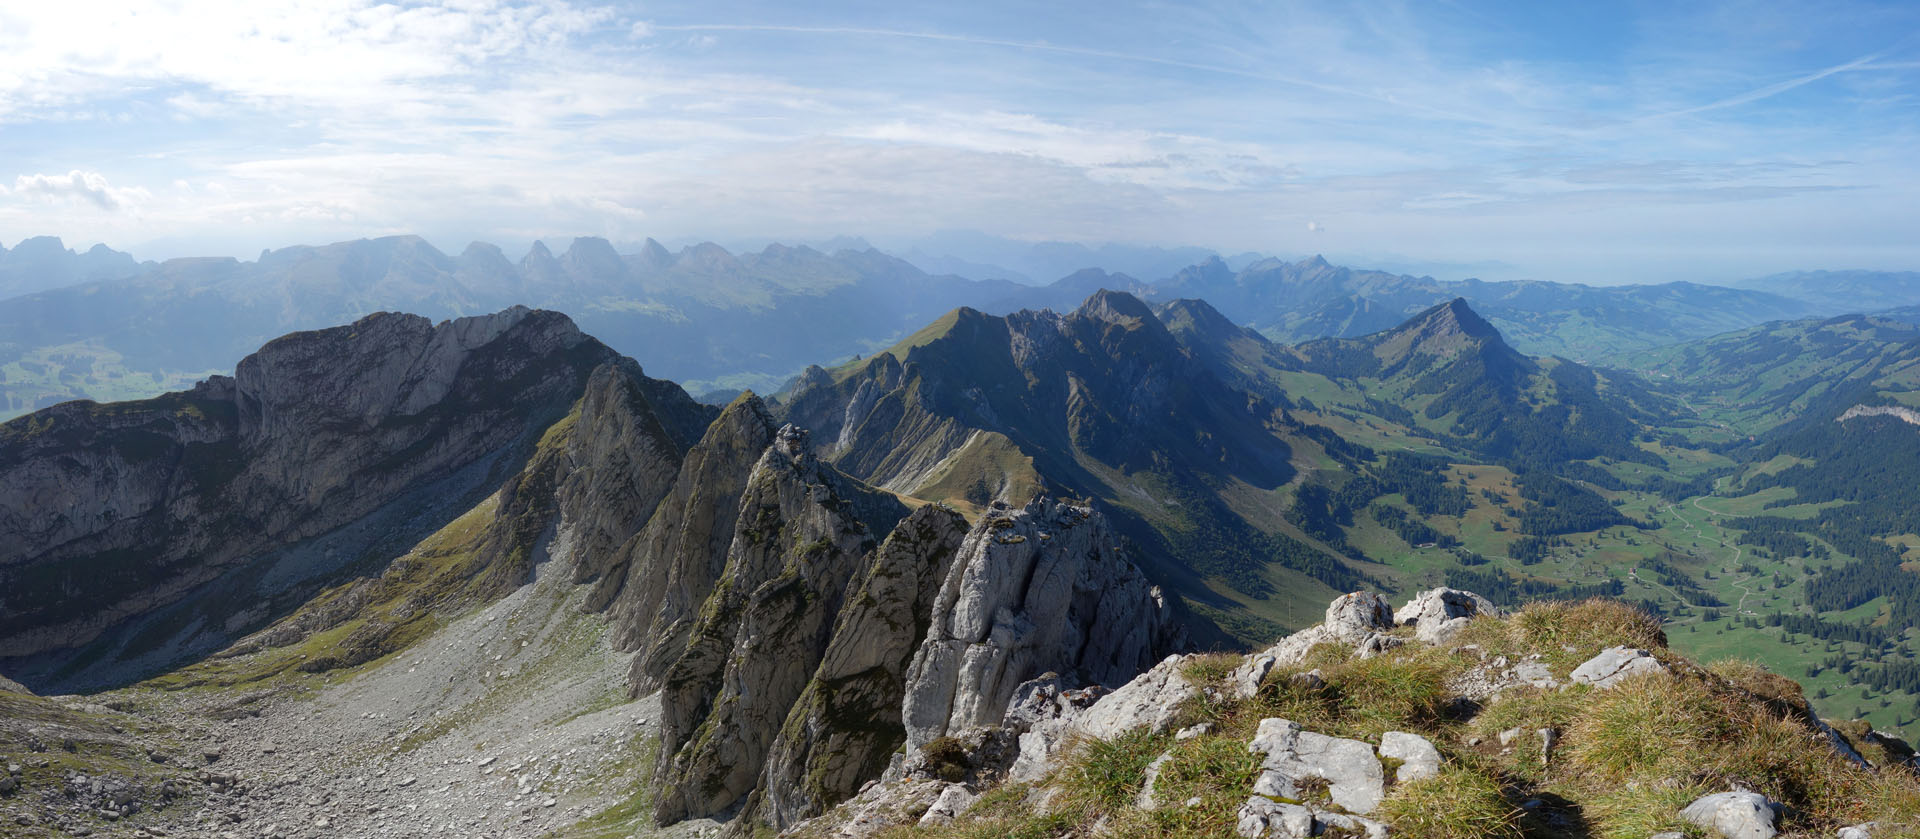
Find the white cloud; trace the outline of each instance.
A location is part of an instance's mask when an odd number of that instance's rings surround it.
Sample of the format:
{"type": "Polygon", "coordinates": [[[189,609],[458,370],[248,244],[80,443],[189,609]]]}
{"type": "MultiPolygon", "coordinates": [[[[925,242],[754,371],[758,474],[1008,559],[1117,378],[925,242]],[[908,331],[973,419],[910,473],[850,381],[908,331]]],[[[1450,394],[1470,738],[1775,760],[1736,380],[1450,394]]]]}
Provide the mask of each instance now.
{"type": "Polygon", "coordinates": [[[97,172],[74,170],[65,175],[34,174],[17,176],[12,189],[13,193],[49,201],[74,201],[88,203],[103,210],[116,211],[130,208],[150,198],[150,193],[141,188],[119,189],[112,187],[104,176],[97,172]]]}
{"type": "MultiPolygon", "coordinates": [[[[342,104],[414,99],[413,83],[447,79],[483,68],[488,61],[541,52],[612,19],[612,11],[554,0],[530,3],[454,0],[400,6],[368,0],[195,0],[184,5],[164,0],[71,0],[67,2],[18,4],[0,15],[0,120],[40,114],[95,97],[151,87],[187,86],[252,101],[293,100],[342,104]]],[[[172,104],[190,111],[200,103],[187,97],[172,104]]]]}
{"type": "Polygon", "coordinates": [[[1720,213],[1635,214],[1633,206],[1744,202],[1739,219],[1756,218],[1753,204],[1831,208],[1842,218],[1895,217],[1914,167],[1900,142],[1873,164],[1790,169],[1699,165],[1700,161],[1869,160],[1872,143],[1815,120],[1749,126],[1738,118],[1898,64],[1906,54],[1813,78],[1796,72],[1796,96],[1726,97],[1773,79],[1714,68],[1680,85],[1669,58],[1615,77],[1500,55],[1476,32],[1451,31],[1373,7],[1305,2],[1268,9],[1127,6],[1051,31],[1049,17],[898,13],[899,30],[764,25],[762,10],[716,10],[729,26],[684,26],[685,8],[606,9],[596,0],[67,0],[0,7],[0,124],[17,172],[61,172],[78,160],[101,172],[25,176],[0,205],[0,237],[55,233],[120,242],[228,238],[236,255],[298,242],[411,230],[465,240],[590,231],[629,241],[644,236],[910,235],[961,226],[1025,238],[1122,239],[1274,251],[1359,249],[1371,241],[1451,259],[1509,258],[1521,241],[1565,241],[1568,253],[1601,246],[1584,234],[1554,240],[1549,229],[1616,225],[1620,239],[1679,230],[1719,241],[1771,238],[1720,213]],[[1892,185],[1850,203],[1808,196],[1834,184],[1892,185]],[[1632,124],[1634,115],[1678,111],[1684,116],[1632,124]]]}

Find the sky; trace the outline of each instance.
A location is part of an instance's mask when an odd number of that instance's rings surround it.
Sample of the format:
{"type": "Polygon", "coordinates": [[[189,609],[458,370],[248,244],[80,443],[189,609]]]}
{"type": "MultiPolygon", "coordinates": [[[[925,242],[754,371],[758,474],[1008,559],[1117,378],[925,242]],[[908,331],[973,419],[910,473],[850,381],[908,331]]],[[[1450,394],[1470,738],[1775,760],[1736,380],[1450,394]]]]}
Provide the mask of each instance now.
{"type": "Polygon", "coordinates": [[[899,249],[938,231],[968,230],[1018,239],[1213,247],[1223,253],[1324,254],[1346,264],[1477,266],[1480,276],[1602,283],[1727,280],[1801,268],[1920,270],[1920,3],[1247,2],[1243,3],[646,3],[311,0],[65,0],[0,5],[0,246],[42,234],[129,250],[141,258],[257,254],[261,249],[411,232],[453,251],[478,238],[512,248],[539,238],[798,240],[848,234],[899,249]]]}

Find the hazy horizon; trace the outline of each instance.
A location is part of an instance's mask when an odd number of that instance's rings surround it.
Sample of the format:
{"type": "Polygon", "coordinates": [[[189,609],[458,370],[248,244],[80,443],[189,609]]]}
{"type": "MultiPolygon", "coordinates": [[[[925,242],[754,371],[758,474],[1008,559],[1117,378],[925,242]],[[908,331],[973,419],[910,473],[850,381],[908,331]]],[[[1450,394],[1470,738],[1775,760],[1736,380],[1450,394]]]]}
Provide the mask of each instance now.
{"type": "Polygon", "coordinates": [[[186,15],[158,3],[46,4],[0,12],[0,145],[15,165],[0,172],[0,243],[52,234],[81,249],[97,241],[146,259],[223,254],[249,259],[265,249],[413,232],[452,252],[475,239],[514,249],[537,239],[804,241],[857,235],[892,253],[942,231],[964,230],[1013,239],[1249,251],[1417,273],[1608,284],[1684,280],[1723,282],[1793,270],[1920,269],[1920,241],[1913,238],[1920,6],[1880,3],[1545,8],[1523,3],[1300,5],[1251,13],[1232,6],[916,9],[854,5],[531,3],[443,0],[400,7],[332,0],[289,4],[203,3],[186,15]]]}

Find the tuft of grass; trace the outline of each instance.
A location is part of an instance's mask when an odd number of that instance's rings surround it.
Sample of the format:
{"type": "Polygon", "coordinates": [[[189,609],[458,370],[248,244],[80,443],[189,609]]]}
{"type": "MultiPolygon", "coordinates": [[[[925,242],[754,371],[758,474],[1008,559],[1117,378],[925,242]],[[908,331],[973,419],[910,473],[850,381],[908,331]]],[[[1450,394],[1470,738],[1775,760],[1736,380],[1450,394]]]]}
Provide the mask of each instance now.
{"type": "Polygon", "coordinates": [[[1572,722],[1563,752],[1575,767],[1602,784],[1623,782],[1636,777],[1687,777],[1702,754],[1733,734],[1724,706],[1697,682],[1662,674],[1651,674],[1625,680],[1611,689],[1590,693],[1587,709],[1572,722]]]}
{"type": "Polygon", "coordinates": [[[1493,743],[1501,732],[1519,727],[1528,733],[1523,745],[1505,753],[1487,758],[1492,770],[1536,783],[1545,781],[1549,768],[1540,751],[1540,743],[1533,732],[1546,727],[1566,732],[1589,704],[1590,686],[1579,685],[1561,689],[1543,689],[1528,687],[1510,689],[1486,705],[1468,724],[1467,730],[1483,742],[1493,743]]]}
{"type": "Polygon", "coordinates": [[[1601,598],[1578,601],[1542,601],[1528,604],[1502,621],[1473,620],[1456,638],[1457,644],[1477,644],[1490,653],[1516,658],[1538,653],[1556,674],[1561,677],[1606,647],[1626,646],[1663,651],[1668,644],[1659,618],[1624,602],[1601,598]]]}
{"type": "Polygon", "coordinates": [[[943,736],[927,742],[921,749],[928,761],[930,771],[937,778],[951,783],[963,781],[972,768],[965,745],[955,738],[943,736]]]}
{"type": "Polygon", "coordinates": [[[1396,786],[1383,802],[1379,815],[1394,827],[1395,835],[1418,839],[1519,839],[1521,812],[1508,803],[1499,784],[1493,778],[1450,764],[1436,776],[1396,786]]]}
{"type": "Polygon", "coordinates": [[[1154,735],[1143,729],[1136,729],[1109,740],[1087,738],[1075,745],[1057,781],[1071,807],[1095,813],[1111,813],[1132,805],[1144,786],[1147,766],[1166,749],[1167,737],[1154,735]]]}
{"type": "Polygon", "coordinates": [[[1583,812],[1594,829],[1593,835],[1607,839],[1642,839],[1663,832],[1681,832],[1689,836],[1700,836],[1698,829],[1680,819],[1677,813],[1691,802],[1716,790],[1697,784],[1664,779],[1657,782],[1627,784],[1601,790],[1584,801],[1583,812]]]}
{"type": "Polygon", "coordinates": [[[1447,688],[1448,669],[1430,656],[1382,657],[1352,661],[1324,672],[1335,706],[1335,713],[1344,731],[1373,740],[1389,730],[1430,730],[1440,725],[1452,694],[1447,688]]]}
{"type": "Polygon", "coordinates": [[[1189,683],[1201,687],[1223,685],[1233,672],[1245,660],[1242,655],[1231,653],[1212,653],[1197,655],[1183,665],[1182,676],[1189,683]]]}

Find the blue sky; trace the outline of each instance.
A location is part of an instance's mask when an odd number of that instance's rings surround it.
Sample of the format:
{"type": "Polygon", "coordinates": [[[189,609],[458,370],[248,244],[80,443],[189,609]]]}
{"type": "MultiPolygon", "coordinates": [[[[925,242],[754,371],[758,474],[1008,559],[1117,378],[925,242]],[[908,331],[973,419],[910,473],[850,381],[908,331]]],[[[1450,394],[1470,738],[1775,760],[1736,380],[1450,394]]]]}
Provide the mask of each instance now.
{"type": "Polygon", "coordinates": [[[848,234],[899,247],[934,231],[969,229],[1022,239],[1208,246],[1227,252],[1322,253],[1353,264],[1474,265],[1480,275],[1594,282],[1725,280],[1797,268],[1920,268],[1920,3],[1082,3],[612,4],[451,0],[424,3],[75,0],[0,8],[0,245],[41,233],[132,250],[141,258],[256,253],[262,248],[414,231],[451,250],[479,238],[515,248],[537,237],[796,239],[848,234]]]}

